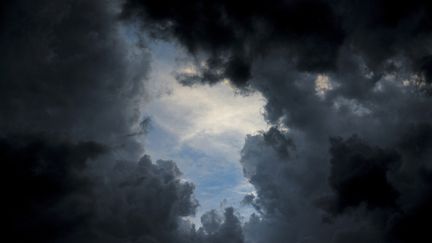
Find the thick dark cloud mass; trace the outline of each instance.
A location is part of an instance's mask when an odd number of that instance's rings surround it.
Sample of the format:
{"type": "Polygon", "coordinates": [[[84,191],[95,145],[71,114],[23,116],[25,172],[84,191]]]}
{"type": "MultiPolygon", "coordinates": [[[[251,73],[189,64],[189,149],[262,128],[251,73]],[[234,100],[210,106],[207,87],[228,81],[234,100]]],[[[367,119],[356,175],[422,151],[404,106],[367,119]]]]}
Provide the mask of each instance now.
{"type": "Polygon", "coordinates": [[[387,177],[387,173],[400,162],[400,157],[396,152],[383,150],[378,148],[372,148],[365,144],[356,137],[350,137],[347,141],[343,141],[339,138],[332,139],[331,144],[331,175],[329,179],[330,184],[337,193],[338,197],[336,201],[338,211],[343,210],[349,207],[358,206],[364,202],[368,208],[385,207],[389,207],[394,206],[399,193],[393,188],[387,177]]]}
{"type": "Polygon", "coordinates": [[[0,144],[0,152],[3,168],[2,181],[4,185],[5,200],[3,204],[6,208],[5,219],[7,223],[5,234],[16,242],[161,242],[168,242],[174,239],[175,231],[180,216],[192,215],[197,204],[191,197],[194,188],[192,184],[180,182],[180,172],[172,161],[158,161],[154,165],[146,155],[138,163],[126,162],[115,162],[106,156],[102,156],[99,161],[95,161],[96,157],[100,156],[107,150],[102,146],[92,142],[71,143],[46,139],[41,136],[33,137],[10,137],[2,137],[0,144]]]}
{"type": "Polygon", "coordinates": [[[431,213],[431,133],[432,121],[431,104],[432,6],[430,1],[417,0],[397,3],[393,1],[350,1],[316,0],[306,1],[286,0],[241,2],[237,1],[150,1],[128,0],[123,6],[123,16],[143,19],[142,27],[156,37],[172,39],[181,44],[196,60],[197,74],[179,74],[178,79],[185,84],[210,83],[228,79],[237,86],[260,92],[266,98],[265,117],[272,126],[270,130],[246,138],[241,160],[245,175],[256,189],[256,193],[247,195],[242,203],[252,205],[258,211],[243,227],[245,242],[430,242],[431,238],[426,229],[431,213]]]}
{"type": "Polygon", "coordinates": [[[323,215],[320,209],[314,206],[314,202],[320,193],[327,190],[326,184],[321,182],[326,180],[319,167],[313,163],[319,159],[319,155],[313,153],[303,156],[299,156],[304,152],[302,146],[293,147],[293,140],[284,132],[271,128],[269,132],[254,136],[248,136],[242,152],[242,163],[245,175],[256,189],[256,196],[247,195],[243,203],[249,203],[255,208],[259,215],[254,215],[244,227],[246,242],[273,242],[277,243],[288,242],[330,242],[336,229],[340,224],[336,222],[336,226],[322,223],[323,215]]]}
{"type": "MultiPolygon", "coordinates": [[[[280,139],[268,140],[269,134],[287,137],[291,134],[272,129],[264,134],[247,137],[242,153],[242,162],[244,173],[256,189],[256,196],[248,195],[243,202],[249,204],[255,208],[260,217],[252,216],[243,228],[247,242],[414,242],[427,242],[431,240],[430,235],[427,230],[427,221],[431,214],[430,199],[432,186],[430,178],[430,150],[423,147],[431,141],[428,134],[432,131],[430,125],[420,124],[401,134],[401,140],[388,149],[368,144],[356,135],[345,139],[333,137],[330,141],[330,157],[325,156],[325,152],[311,152],[310,147],[303,150],[300,142],[294,150],[292,139],[287,138],[285,143],[280,143],[280,139]],[[281,146],[290,151],[289,156],[278,151],[281,146]],[[325,169],[327,158],[330,162],[328,174],[325,169]],[[404,141],[409,141],[413,146],[406,145],[404,141]]],[[[299,136],[293,132],[292,137],[299,136]]]]}
{"type": "MultiPolygon", "coordinates": [[[[250,82],[267,98],[266,117],[275,126],[261,135],[248,137],[243,149],[242,162],[246,175],[256,189],[256,197],[248,202],[259,211],[260,218],[251,218],[244,228],[246,240],[253,242],[427,242],[431,240],[424,227],[426,218],[430,213],[429,205],[431,160],[430,137],[431,128],[430,97],[419,87],[402,78],[388,76],[378,79],[370,89],[356,89],[361,95],[346,92],[346,88],[355,85],[350,78],[361,74],[348,73],[345,78],[340,74],[336,77],[329,74],[327,79],[335,86],[320,94],[316,84],[324,77],[298,71],[288,62],[280,58],[282,54],[278,53],[259,62],[255,70],[256,78],[250,82]]],[[[355,81],[369,81],[364,76],[355,81]]],[[[401,70],[401,75],[405,75],[405,70],[401,70]]]]}
{"type": "Polygon", "coordinates": [[[347,1],[313,0],[302,1],[294,0],[251,1],[246,4],[242,1],[204,1],[196,0],[185,2],[174,1],[130,0],[124,4],[124,16],[138,15],[144,18],[144,25],[156,35],[166,38],[173,37],[185,46],[187,50],[194,54],[204,53],[205,63],[202,67],[202,73],[185,81],[189,82],[198,80],[211,83],[226,78],[238,85],[243,85],[253,76],[252,67],[254,61],[276,49],[285,50],[288,58],[293,61],[298,70],[314,72],[336,71],[340,69],[340,60],[344,58],[344,51],[354,53],[365,62],[367,68],[379,75],[401,65],[391,60],[396,57],[403,60],[405,65],[409,65],[429,83],[430,77],[430,68],[429,31],[432,26],[432,19],[430,14],[432,7],[429,1],[418,0],[401,3],[390,1],[347,1]],[[415,42],[415,49],[411,46],[415,42]]]}
{"type": "MultiPolygon", "coordinates": [[[[153,163],[147,155],[142,156],[142,147],[135,138],[144,134],[149,122],[147,118],[140,122],[140,105],[146,93],[143,87],[149,68],[149,54],[145,44],[128,32],[128,26],[119,20],[119,7],[117,1],[91,0],[33,1],[21,0],[0,2],[0,30],[0,157],[2,172],[4,238],[11,242],[74,242],[103,243],[136,242],[148,243],[183,242],[210,242],[208,233],[204,230],[197,231],[185,217],[194,215],[198,202],[193,198],[194,185],[181,179],[181,173],[174,162],[159,160],[153,163]]],[[[243,242],[240,224],[232,209],[227,209],[211,242],[243,242]]]]}
{"type": "Polygon", "coordinates": [[[48,138],[42,135],[34,136],[9,136],[0,138],[0,155],[3,167],[2,180],[5,199],[2,204],[5,209],[4,219],[6,223],[4,235],[16,242],[156,242],[215,242],[242,243],[243,239],[241,226],[232,208],[227,208],[223,217],[215,213],[209,215],[219,219],[210,227],[208,226],[209,216],[203,216],[203,227],[197,231],[180,217],[193,215],[198,204],[193,197],[194,184],[181,181],[181,174],[174,162],[159,160],[153,163],[149,156],[145,155],[138,162],[114,160],[105,146],[92,142],[73,143],[48,138]]]}
{"type": "Polygon", "coordinates": [[[128,16],[137,14],[144,17],[144,24],[152,30],[155,35],[166,37],[174,37],[192,53],[196,54],[203,53],[207,55],[206,64],[203,68],[202,76],[190,78],[212,83],[227,77],[236,84],[243,85],[251,78],[251,65],[254,60],[276,46],[283,47],[288,44],[294,47],[291,51],[298,67],[304,70],[324,71],[335,67],[338,47],[342,43],[344,36],[343,28],[338,24],[339,18],[329,4],[323,1],[251,1],[246,4],[240,1],[190,1],[186,2],[172,1],[146,1],[132,0],[125,3],[124,14],[128,16]]]}
{"type": "Polygon", "coordinates": [[[103,147],[92,142],[74,144],[50,141],[37,137],[19,136],[21,137],[2,137],[0,143],[0,156],[2,160],[2,180],[4,196],[3,205],[5,209],[4,219],[7,223],[5,233],[17,242],[51,242],[55,239],[73,231],[85,221],[90,216],[92,201],[86,196],[91,193],[91,182],[88,177],[81,173],[86,166],[86,161],[94,158],[104,151],[103,147]]]}
{"type": "Polygon", "coordinates": [[[212,210],[206,213],[201,217],[201,221],[203,226],[198,233],[198,240],[195,242],[223,243],[243,243],[244,240],[241,223],[240,222],[236,215],[234,215],[234,209],[230,207],[226,208],[223,217],[223,221],[221,216],[214,210],[212,210]]]}
{"type": "Polygon", "coordinates": [[[368,208],[369,212],[375,219],[374,223],[383,230],[385,239],[391,242],[427,242],[432,239],[426,228],[428,218],[431,216],[431,194],[432,186],[430,178],[431,173],[429,161],[422,161],[421,157],[429,154],[420,148],[432,141],[428,137],[432,126],[423,124],[403,136],[403,142],[409,141],[420,146],[416,147],[404,146],[400,148],[400,152],[386,150],[375,148],[365,144],[356,137],[352,137],[345,141],[338,139],[333,139],[331,148],[332,158],[332,167],[330,183],[338,198],[333,203],[337,214],[349,207],[358,207],[362,204],[368,208]],[[414,157],[412,150],[416,150],[414,157]],[[401,158],[407,160],[402,163],[401,158]],[[348,166],[356,160],[356,163],[348,166]]]}
{"type": "Polygon", "coordinates": [[[128,130],[138,117],[136,112],[138,99],[142,89],[142,81],[148,70],[148,49],[138,48],[119,35],[120,29],[115,16],[117,10],[115,4],[109,1],[62,1],[54,3],[50,1],[22,1],[5,1],[1,22],[0,45],[2,52],[0,59],[0,86],[2,101],[0,107],[1,116],[0,125],[2,131],[37,132],[51,132],[62,133],[74,139],[110,139],[123,133],[127,134],[128,130]]]}
{"type": "Polygon", "coordinates": [[[16,242],[147,242],[306,243],[382,242],[387,243],[432,242],[428,226],[432,213],[432,96],[432,4],[428,1],[415,0],[401,3],[390,1],[289,0],[259,1],[211,1],[126,0],[122,1],[86,0],[37,1],[20,0],[0,2],[0,152],[6,228],[6,236],[16,242]],[[240,221],[233,208],[226,208],[223,215],[213,210],[201,216],[202,228],[196,229],[186,218],[193,215],[198,204],[193,197],[194,184],[183,181],[174,161],[153,161],[144,154],[136,138],[144,134],[149,121],[140,117],[140,104],[144,99],[143,83],[149,70],[149,51],[141,39],[133,34],[128,21],[141,21],[142,30],[154,37],[172,40],[184,47],[194,59],[198,73],[178,73],[179,80],[187,85],[198,83],[212,84],[227,79],[243,90],[259,91],[266,100],[264,115],[271,128],[246,138],[240,159],[245,176],[256,190],[241,202],[252,207],[257,211],[244,223],[240,221]]]}

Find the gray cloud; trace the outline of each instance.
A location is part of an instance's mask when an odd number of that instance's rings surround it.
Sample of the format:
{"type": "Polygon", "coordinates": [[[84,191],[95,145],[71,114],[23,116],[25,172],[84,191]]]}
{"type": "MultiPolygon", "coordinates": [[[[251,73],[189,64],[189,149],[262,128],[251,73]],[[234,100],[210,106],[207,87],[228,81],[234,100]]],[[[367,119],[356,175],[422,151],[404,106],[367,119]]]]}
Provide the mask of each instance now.
{"type": "Polygon", "coordinates": [[[0,125],[3,131],[36,132],[49,132],[62,133],[68,137],[76,139],[115,139],[121,134],[125,134],[139,117],[136,108],[143,90],[142,84],[148,70],[149,55],[147,50],[139,47],[120,36],[121,28],[115,16],[117,9],[115,2],[95,1],[63,1],[56,3],[45,1],[35,1],[6,1],[2,24],[1,41],[2,55],[0,59],[2,70],[0,79],[2,102],[0,109],[3,114],[7,115],[8,119],[1,119],[0,125]]]}
{"type": "Polygon", "coordinates": [[[211,83],[219,81],[226,77],[232,80],[234,84],[243,85],[251,78],[251,65],[253,61],[275,46],[284,47],[287,43],[295,48],[290,49],[293,58],[297,59],[296,66],[303,70],[326,70],[334,68],[337,55],[337,48],[342,42],[344,38],[343,30],[338,23],[339,19],[332,7],[326,1],[273,1],[269,2],[253,1],[246,6],[242,2],[234,1],[190,1],[186,4],[175,1],[132,1],[125,1],[123,14],[127,17],[138,16],[143,18],[143,24],[153,35],[164,38],[173,37],[186,47],[188,51],[194,54],[204,54],[206,64],[201,71],[201,75],[189,77],[185,82],[201,81],[211,83]]]}
{"type": "Polygon", "coordinates": [[[231,207],[226,208],[223,216],[219,215],[219,213],[214,210],[212,210],[202,215],[201,220],[203,227],[198,230],[197,234],[199,239],[195,242],[201,242],[220,243],[224,242],[231,243],[244,243],[244,238],[240,221],[234,213],[234,209],[231,207]]]}
{"type": "Polygon", "coordinates": [[[153,164],[148,156],[142,157],[138,162],[124,161],[115,161],[105,147],[93,142],[73,143],[46,138],[42,136],[26,136],[14,137],[10,136],[1,138],[0,147],[0,155],[4,161],[2,181],[11,185],[5,187],[5,195],[7,199],[3,205],[6,206],[7,236],[19,242],[165,242],[175,242],[176,231],[182,216],[192,215],[198,203],[192,197],[194,187],[192,183],[181,182],[179,170],[172,161],[157,161],[153,164]]]}
{"type": "Polygon", "coordinates": [[[346,51],[358,57],[373,74],[373,77],[378,77],[402,65],[421,75],[429,83],[430,51],[428,44],[430,38],[431,6],[429,2],[420,0],[402,4],[396,4],[391,1],[366,1],[368,2],[315,0],[307,1],[253,1],[246,5],[237,1],[190,1],[186,4],[175,1],[150,1],[130,0],[125,2],[123,14],[127,17],[136,16],[143,18],[143,24],[154,36],[165,38],[174,38],[179,42],[191,53],[198,56],[203,54],[206,65],[202,66],[201,74],[180,78],[187,83],[199,81],[211,84],[227,77],[240,86],[245,85],[254,75],[251,68],[255,61],[279,48],[285,50],[288,58],[292,60],[297,70],[309,72],[338,72],[347,60],[344,56],[346,51]],[[415,42],[415,48],[410,44],[415,42]]]}
{"type": "Polygon", "coordinates": [[[0,156],[2,163],[2,183],[4,187],[5,234],[15,242],[180,242],[197,234],[185,217],[193,215],[199,203],[193,198],[194,184],[181,180],[181,173],[174,162],[159,160],[153,163],[147,155],[138,159],[144,151],[134,135],[144,134],[148,122],[145,118],[140,124],[140,105],[145,95],[143,85],[149,70],[149,53],[144,44],[129,36],[127,28],[118,18],[118,3],[114,1],[22,1],[1,2],[1,22],[0,45],[3,54],[0,58],[0,131],[0,156]]]}
{"type": "Polygon", "coordinates": [[[140,119],[137,113],[141,83],[148,70],[148,54],[145,48],[132,47],[128,40],[118,37],[119,10],[114,2],[88,1],[35,2],[22,0],[1,2],[0,67],[1,154],[6,160],[6,181],[18,181],[15,188],[8,188],[8,209],[17,204],[20,210],[6,215],[12,223],[10,232],[17,237],[31,237],[36,242],[344,242],[431,242],[427,226],[431,213],[431,122],[430,101],[431,51],[430,47],[431,7],[430,2],[417,0],[401,4],[389,1],[253,1],[246,6],[236,1],[191,1],[187,4],[176,1],[123,1],[122,18],[143,19],[142,28],[155,37],[175,40],[197,59],[198,75],[178,76],[184,84],[207,83],[212,84],[226,78],[239,87],[259,91],[266,98],[265,117],[273,127],[268,131],[246,138],[241,161],[245,175],[255,187],[256,195],[243,200],[258,211],[243,227],[231,208],[226,209],[224,217],[211,212],[202,217],[203,228],[197,230],[181,217],[193,214],[196,203],[192,198],[193,184],[180,181],[180,173],[173,162],[161,161],[152,164],[147,156],[136,162],[117,162],[120,157],[135,158],[141,153],[132,135],[140,119]],[[27,224],[16,223],[30,219],[27,224]]]}
{"type": "Polygon", "coordinates": [[[399,166],[401,158],[397,152],[384,150],[366,145],[358,138],[354,136],[344,141],[337,138],[332,138],[330,152],[332,156],[329,183],[336,192],[338,196],[335,203],[337,207],[335,210],[342,211],[349,207],[359,206],[361,203],[365,203],[367,207],[372,209],[378,207],[382,208],[394,206],[399,195],[397,191],[393,187],[387,177],[390,172],[399,166]]]}
{"type": "Polygon", "coordinates": [[[256,189],[256,197],[248,200],[260,215],[251,217],[244,227],[245,235],[248,242],[330,242],[337,227],[323,222],[324,215],[320,209],[316,207],[313,202],[320,195],[329,191],[328,185],[319,182],[326,179],[324,172],[315,164],[319,157],[314,153],[306,154],[309,150],[304,150],[298,143],[294,148],[292,139],[286,132],[282,132],[272,127],[269,132],[254,136],[248,136],[242,151],[242,163],[245,175],[256,189]],[[289,151],[288,156],[285,151],[289,151]]]}
{"type": "Polygon", "coordinates": [[[247,136],[241,160],[245,175],[256,188],[256,196],[243,199],[258,211],[243,227],[246,242],[400,242],[421,241],[430,238],[424,229],[425,221],[430,212],[428,205],[429,175],[430,171],[429,128],[431,124],[430,101],[430,44],[431,5],[426,0],[400,4],[389,1],[254,1],[247,6],[238,2],[216,1],[193,1],[186,5],[169,1],[126,1],[123,15],[143,18],[144,28],[158,37],[172,38],[184,46],[197,60],[198,74],[178,77],[186,84],[213,83],[227,78],[243,89],[258,90],[266,98],[265,117],[274,127],[258,136],[247,136]]]}

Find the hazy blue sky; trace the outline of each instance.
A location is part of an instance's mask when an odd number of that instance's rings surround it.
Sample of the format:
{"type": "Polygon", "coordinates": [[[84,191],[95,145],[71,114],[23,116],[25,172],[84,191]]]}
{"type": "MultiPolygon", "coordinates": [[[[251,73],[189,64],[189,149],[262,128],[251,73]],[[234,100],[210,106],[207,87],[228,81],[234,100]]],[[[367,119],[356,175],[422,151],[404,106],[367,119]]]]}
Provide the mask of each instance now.
{"type": "Polygon", "coordinates": [[[264,98],[259,93],[252,93],[246,96],[237,94],[234,88],[225,82],[210,86],[204,85],[184,86],[175,81],[175,72],[186,71],[193,72],[193,66],[181,49],[170,43],[159,41],[149,41],[152,55],[152,61],[150,77],[147,87],[152,91],[150,101],[144,108],[145,116],[150,117],[151,121],[148,135],[144,137],[146,153],[150,154],[153,159],[167,159],[176,161],[185,178],[193,182],[196,187],[195,194],[200,203],[194,222],[199,223],[199,218],[203,212],[213,209],[222,209],[229,205],[237,208],[246,216],[252,209],[247,206],[241,206],[240,202],[245,194],[254,192],[252,186],[243,175],[240,163],[240,152],[244,144],[246,134],[255,134],[268,128],[263,117],[264,98]]]}

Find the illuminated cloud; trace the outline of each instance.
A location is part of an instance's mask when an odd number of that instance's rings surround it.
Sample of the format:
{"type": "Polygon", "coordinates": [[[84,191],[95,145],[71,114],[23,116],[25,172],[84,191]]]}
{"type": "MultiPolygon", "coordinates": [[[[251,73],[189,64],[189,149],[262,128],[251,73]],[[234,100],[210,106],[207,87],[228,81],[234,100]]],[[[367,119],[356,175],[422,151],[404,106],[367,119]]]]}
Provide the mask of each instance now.
{"type": "MultiPolygon", "coordinates": [[[[200,204],[198,216],[203,212],[215,208],[219,208],[222,201],[226,200],[226,205],[240,206],[239,202],[245,194],[250,193],[253,189],[243,176],[239,163],[241,150],[244,144],[244,139],[247,134],[254,134],[268,128],[263,116],[263,107],[266,101],[259,93],[255,92],[246,95],[237,93],[235,88],[230,85],[228,81],[209,86],[185,86],[178,83],[175,78],[176,68],[180,65],[172,61],[180,58],[182,54],[178,49],[176,54],[163,55],[166,50],[175,49],[173,45],[166,43],[156,43],[153,47],[155,60],[152,67],[152,73],[147,85],[159,91],[157,96],[150,102],[145,105],[146,116],[150,116],[152,129],[147,137],[146,151],[155,157],[176,160],[187,178],[197,185],[196,191],[200,204]]],[[[195,72],[191,66],[185,68],[181,68],[182,72],[195,72]]]]}

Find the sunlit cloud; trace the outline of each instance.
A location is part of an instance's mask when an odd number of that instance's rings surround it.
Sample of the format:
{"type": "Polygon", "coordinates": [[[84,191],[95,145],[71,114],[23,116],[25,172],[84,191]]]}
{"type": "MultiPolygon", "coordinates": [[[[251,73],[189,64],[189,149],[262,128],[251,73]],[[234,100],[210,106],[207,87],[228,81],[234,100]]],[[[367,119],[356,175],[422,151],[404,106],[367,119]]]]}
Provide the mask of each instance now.
{"type": "MultiPolygon", "coordinates": [[[[196,195],[201,205],[197,217],[203,212],[218,207],[223,200],[224,205],[240,206],[240,202],[243,196],[253,191],[252,185],[243,177],[240,162],[240,151],[244,144],[244,140],[247,134],[255,134],[268,128],[263,116],[263,108],[266,102],[260,93],[239,94],[228,79],[212,86],[204,85],[184,86],[175,79],[177,73],[192,75],[196,74],[197,69],[192,65],[178,63],[181,52],[177,49],[170,51],[173,47],[169,45],[161,47],[165,43],[158,43],[153,48],[155,54],[150,80],[147,86],[156,91],[151,102],[146,104],[144,115],[150,117],[153,129],[147,137],[146,152],[156,158],[171,159],[176,161],[187,179],[193,181],[196,185],[196,195]]],[[[244,209],[248,214],[251,209],[244,209]]]]}

